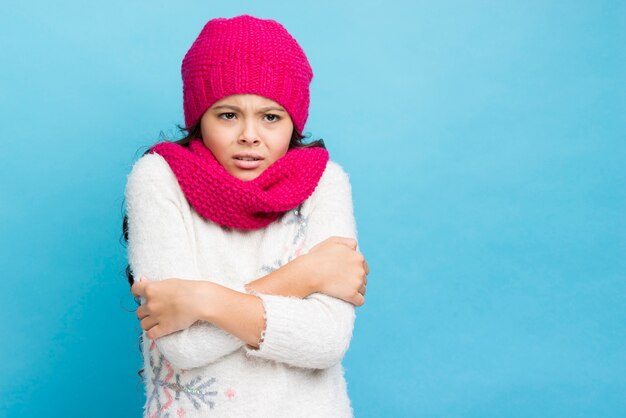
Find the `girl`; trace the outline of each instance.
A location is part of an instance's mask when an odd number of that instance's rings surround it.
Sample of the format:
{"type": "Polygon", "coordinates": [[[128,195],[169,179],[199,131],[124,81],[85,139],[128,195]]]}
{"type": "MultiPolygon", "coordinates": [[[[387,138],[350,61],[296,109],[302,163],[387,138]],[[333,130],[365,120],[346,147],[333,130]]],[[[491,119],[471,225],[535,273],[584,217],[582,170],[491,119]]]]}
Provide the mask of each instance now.
{"type": "Polygon", "coordinates": [[[135,163],[127,179],[125,233],[128,242],[129,278],[132,293],[142,301],[136,313],[141,322],[146,390],[145,417],[352,417],[341,361],[350,343],[355,318],[354,307],[363,305],[369,267],[357,247],[350,183],[347,175],[338,164],[330,160],[322,141],[304,145],[302,133],[308,115],[309,87],[313,75],[305,53],[280,23],[244,15],[228,19],[220,18],[208,21],[182,61],[183,97],[186,137],[179,141],[158,143],[135,163]]]}

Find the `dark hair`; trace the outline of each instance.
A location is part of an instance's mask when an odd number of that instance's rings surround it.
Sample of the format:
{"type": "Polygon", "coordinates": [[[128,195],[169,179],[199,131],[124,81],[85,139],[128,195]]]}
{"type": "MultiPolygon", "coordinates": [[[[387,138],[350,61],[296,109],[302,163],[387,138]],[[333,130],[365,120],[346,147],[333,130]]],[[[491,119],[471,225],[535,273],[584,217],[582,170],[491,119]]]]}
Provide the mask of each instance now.
{"type": "MultiPolygon", "coordinates": [[[[303,140],[309,137],[301,134],[294,127],[288,149],[299,148],[320,147],[326,149],[323,138],[318,139],[308,143],[304,143],[303,140]]],[[[200,121],[198,121],[188,129],[177,124],[178,131],[185,134],[183,138],[171,142],[184,146],[188,146],[189,142],[195,138],[202,138],[201,134],[200,121]]],[[[122,225],[122,235],[125,247],[128,242],[128,219],[126,213],[124,213],[122,225]]],[[[125,275],[130,287],[134,282],[134,276],[129,264],[127,263],[125,270],[125,275]]],[[[143,332],[140,332],[139,339],[139,347],[141,352],[143,336],[143,332]]],[[[143,372],[143,367],[137,372],[142,380],[144,379],[143,372]]],[[[161,137],[168,142],[169,140],[162,132],[161,137]]],[[[148,154],[151,149],[147,149],[141,156],[148,154]]],[[[140,305],[139,299],[135,297],[135,302],[140,305]]]]}

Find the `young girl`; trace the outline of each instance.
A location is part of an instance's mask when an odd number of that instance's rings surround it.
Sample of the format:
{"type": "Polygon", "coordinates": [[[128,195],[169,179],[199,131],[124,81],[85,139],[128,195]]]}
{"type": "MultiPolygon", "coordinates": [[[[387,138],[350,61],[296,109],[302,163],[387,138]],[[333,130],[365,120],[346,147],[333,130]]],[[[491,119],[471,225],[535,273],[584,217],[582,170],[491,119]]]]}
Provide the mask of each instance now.
{"type": "Polygon", "coordinates": [[[355,318],[354,307],[363,305],[369,267],[357,247],[350,182],[344,170],[330,159],[322,141],[304,145],[302,133],[308,115],[309,87],[313,75],[305,53],[280,23],[245,15],[228,19],[220,18],[208,21],[182,61],[183,95],[186,137],[179,141],[158,143],[135,163],[127,179],[125,231],[128,240],[129,278],[132,293],[142,301],[136,313],[141,322],[146,390],[145,417],[352,417],[341,361],[350,343],[355,318]]]}

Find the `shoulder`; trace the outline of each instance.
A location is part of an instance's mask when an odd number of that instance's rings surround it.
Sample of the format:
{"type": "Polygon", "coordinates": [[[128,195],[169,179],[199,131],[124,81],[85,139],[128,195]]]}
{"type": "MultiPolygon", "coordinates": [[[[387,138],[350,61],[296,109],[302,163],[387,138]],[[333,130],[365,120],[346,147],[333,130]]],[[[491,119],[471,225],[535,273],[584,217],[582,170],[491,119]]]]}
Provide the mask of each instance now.
{"type": "Polygon", "coordinates": [[[333,160],[329,160],[321,177],[313,193],[308,200],[311,209],[321,205],[327,205],[327,203],[332,201],[341,202],[351,200],[352,190],[348,173],[340,164],[333,160]]]}
{"type": "Polygon", "coordinates": [[[154,153],[147,153],[140,157],[133,165],[127,177],[129,179],[137,179],[146,180],[160,178],[167,178],[174,174],[173,173],[168,164],[161,155],[154,153]]]}
{"type": "Polygon", "coordinates": [[[167,162],[161,155],[154,153],[147,153],[139,158],[133,165],[127,177],[126,190],[126,194],[140,193],[142,190],[161,191],[165,192],[178,189],[178,183],[175,175],[167,162]]]}
{"type": "Polygon", "coordinates": [[[333,160],[328,160],[326,167],[322,175],[318,186],[335,187],[341,186],[345,187],[350,185],[349,176],[345,170],[340,164],[333,160]]]}
{"type": "Polygon", "coordinates": [[[348,173],[339,163],[329,160],[322,176],[315,190],[301,210],[307,220],[307,243],[305,247],[305,252],[309,250],[311,246],[331,236],[356,237],[356,223],[354,217],[352,194],[351,186],[348,173]]]}

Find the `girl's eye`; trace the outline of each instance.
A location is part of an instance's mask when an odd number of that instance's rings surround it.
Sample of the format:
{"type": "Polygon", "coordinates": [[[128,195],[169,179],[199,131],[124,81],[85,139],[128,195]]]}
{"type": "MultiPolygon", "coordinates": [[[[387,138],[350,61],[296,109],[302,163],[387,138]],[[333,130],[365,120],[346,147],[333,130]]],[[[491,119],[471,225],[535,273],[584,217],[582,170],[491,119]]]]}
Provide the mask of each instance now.
{"type": "Polygon", "coordinates": [[[277,115],[273,114],[267,114],[266,117],[266,119],[267,117],[269,122],[275,122],[279,120],[281,118],[277,115]]]}
{"type": "Polygon", "coordinates": [[[231,112],[226,112],[228,113],[222,113],[218,116],[221,118],[229,120],[233,119],[235,116],[235,114],[231,112]]]}

